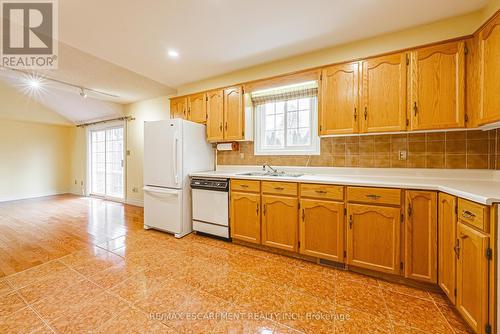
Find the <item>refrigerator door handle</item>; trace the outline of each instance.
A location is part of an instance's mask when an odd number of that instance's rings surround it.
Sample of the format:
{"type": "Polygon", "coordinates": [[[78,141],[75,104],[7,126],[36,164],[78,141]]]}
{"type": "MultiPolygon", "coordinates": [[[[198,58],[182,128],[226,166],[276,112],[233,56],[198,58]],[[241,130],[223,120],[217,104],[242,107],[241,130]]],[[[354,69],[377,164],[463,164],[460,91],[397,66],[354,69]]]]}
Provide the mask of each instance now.
{"type": "Polygon", "coordinates": [[[162,189],[155,188],[146,186],[147,187],[143,187],[143,189],[145,192],[152,193],[165,194],[172,195],[176,195],[176,197],[179,193],[179,191],[178,190],[162,189]]]}
{"type": "Polygon", "coordinates": [[[178,141],[179,141],[178,137],[178,133],[177,132],[174,134],[173,147],[172,151],[173,153],[173,160],[172,158],[173,163],[174,167],[173,165],[174,181],[177,186],[178,182],[178,141]]]}

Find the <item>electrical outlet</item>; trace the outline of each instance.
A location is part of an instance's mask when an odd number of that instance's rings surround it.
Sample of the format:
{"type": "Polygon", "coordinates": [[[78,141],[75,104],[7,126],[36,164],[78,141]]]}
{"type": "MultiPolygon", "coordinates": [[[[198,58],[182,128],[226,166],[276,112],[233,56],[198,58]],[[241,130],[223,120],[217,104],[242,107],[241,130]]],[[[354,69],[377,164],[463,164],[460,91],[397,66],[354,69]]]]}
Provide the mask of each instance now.
{"type": "Polygon", "coordinates": [[[407,151],[405,150],[399,150],[399,159],[400,161],[404,161],[407,160],[407,151]]]}

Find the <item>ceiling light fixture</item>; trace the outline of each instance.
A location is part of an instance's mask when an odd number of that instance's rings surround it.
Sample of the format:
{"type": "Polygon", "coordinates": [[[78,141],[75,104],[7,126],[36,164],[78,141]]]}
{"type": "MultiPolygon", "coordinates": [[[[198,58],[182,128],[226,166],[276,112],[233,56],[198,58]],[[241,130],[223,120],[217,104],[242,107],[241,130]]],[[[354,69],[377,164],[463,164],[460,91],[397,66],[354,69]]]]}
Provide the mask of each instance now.
{"type": "Polygon", "coordinates": [[[168,51],[168,53],[169,57],[174,58],[178,58],[179,56],[179,52],[175,50],[172,49],[168,51]]]}
{"type": "Polygon", "coordinates": [[[87,94],[83,88],[80,88],[80,96],[83,98],[87,98],[87,94]]]}

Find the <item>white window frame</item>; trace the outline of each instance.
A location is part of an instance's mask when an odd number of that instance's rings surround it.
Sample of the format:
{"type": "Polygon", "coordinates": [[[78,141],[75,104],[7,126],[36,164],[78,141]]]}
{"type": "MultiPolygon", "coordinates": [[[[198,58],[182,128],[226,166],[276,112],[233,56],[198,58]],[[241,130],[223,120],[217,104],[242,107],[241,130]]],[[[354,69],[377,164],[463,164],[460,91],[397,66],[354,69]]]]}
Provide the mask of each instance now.
{"type": "Polygon", "coordinates": [[[111,122],[106,122],[92,125],[86,128],[87,157],[86,166],[86,184],[85,195],[109,200],[124,203],[127,201],[127,153],[127,121],[113,121],[111,122]],[[91,172],[92,168],[91,166],[92,162],[91,149],[91,132],[105,130],[114,128],[123,128],[123,172],[123,184],[124,190],[123,197],[115,197],[107,195],[95,194],[92,193],[92,177],[91,172]]]}
{"type": "Polygon", "coordinates": [[[264,142],[263,137],[265,130],[265,112],[259,111],[257,106],[254,106],[255,120],[255,132],[254,155],[320,155],[320,138],[318,134],[318,97],[311,97],[312,99],[311,120],[310,118],[311,126],[311,145],[303,148],[293,147],[287,147],[286,144],[287,118],[287,112],[285,109],[284,120],[285,127],[284,129],[285,147],[275,149],[262,147],[264,142]]]}

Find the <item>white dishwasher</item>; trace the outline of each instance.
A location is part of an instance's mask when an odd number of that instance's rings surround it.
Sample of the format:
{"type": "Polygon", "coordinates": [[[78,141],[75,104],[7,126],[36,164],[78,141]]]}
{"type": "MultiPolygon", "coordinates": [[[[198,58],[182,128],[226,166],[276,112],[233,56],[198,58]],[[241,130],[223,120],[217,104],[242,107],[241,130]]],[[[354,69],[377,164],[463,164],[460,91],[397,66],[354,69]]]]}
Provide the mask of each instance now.
{"type": "Polygon", "coordinates": [[[218,178],[204,178],[194,177],[191,180],[192,196],[192,210],[193,230],[202,233],[228,239],[230,238],[229,227],[229,210],[228,206],[229,194],[229,180],[218,178]]]}

